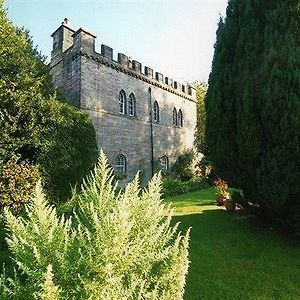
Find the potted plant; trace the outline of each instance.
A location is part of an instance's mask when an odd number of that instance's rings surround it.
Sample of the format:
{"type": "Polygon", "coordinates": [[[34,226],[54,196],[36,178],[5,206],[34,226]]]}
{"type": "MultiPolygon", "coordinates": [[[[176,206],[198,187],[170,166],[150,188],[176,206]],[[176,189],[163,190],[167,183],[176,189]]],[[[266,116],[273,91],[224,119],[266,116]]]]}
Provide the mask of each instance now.
{"type": "Polygon", "coordinates": [[[234,198],[233,198],[229,196],[228,199],[227,198],[224,202],[225,207],[227,211],[235,211],[236,206],[236,202],[235,202],[234,198]]]}
{"type": "Polygon", "coordinates": [[[220,206],[224,205],[224,203],[228,198],[229,200],[230,196],[228,192],[228,185],[225,180],[222,179],[218,177],[214,182],[216,187],[218,191],[217,196],[216,194],[217,205],[220,206]]]}

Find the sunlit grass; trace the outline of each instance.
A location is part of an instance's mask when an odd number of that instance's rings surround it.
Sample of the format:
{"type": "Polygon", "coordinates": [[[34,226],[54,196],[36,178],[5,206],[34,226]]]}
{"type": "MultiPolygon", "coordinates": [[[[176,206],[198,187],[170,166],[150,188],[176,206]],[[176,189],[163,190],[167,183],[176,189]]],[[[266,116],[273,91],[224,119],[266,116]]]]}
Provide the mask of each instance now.
{"type": "Polygon", "coordinates": [[[166,199],[166,203],[172,201],[174,209],[174,222],[181,221],[180,229],[182,230],[192,227],[190,246],[190,257],[191,263],[187,280],[185,299],[295,299],[300,299],[300,249],[299,244],[258,225],[254,216],[228,213],[224,208],[215,205],[215,190],[211,188],[166,199]]]}

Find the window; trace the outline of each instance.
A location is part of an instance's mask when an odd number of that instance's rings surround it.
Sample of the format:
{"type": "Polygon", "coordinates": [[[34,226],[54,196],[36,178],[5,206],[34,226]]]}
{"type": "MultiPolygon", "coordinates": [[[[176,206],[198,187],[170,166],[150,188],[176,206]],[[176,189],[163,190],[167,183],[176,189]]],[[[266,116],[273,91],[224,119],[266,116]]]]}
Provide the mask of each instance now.
{"type": "Polygon", "coordinates": [[[122,89],[121,92],[119,94],[119,113],[122,114],[126,114],[126,95],[124,91],[122,89]]]}
{"type": "Polygon", "coordinates": [[[177,126],[178,125],[177,120],[178,122],[177,117],[177,111],[175,107],[173,109],[173,125],[177,126]]]}
{"type": "Polygon", "coordinates": [[[153,118],[154,122],[159,122],[160,117],[159,114],[159,106],[156,100],[153,105],[153,118]]]}
{"type": "Polygon", "coordinates": [[[178,117],[177,115],[178,123],[177,125],[181,127],[183,127],[183,115],[181,109],[178,111],[178,117]]]}
{"type": "Polygon", "coordinates": [[[126,159],[124,155],[123,154],[119,154],[116,158],[116,170],[121,173],[125,173],[126,171],[126,159]]]}
{"type": "Polygon", "coordinates": [[[128,112],[130,116],[135,116],[136,114],[136,104],[135,97],[133,93],[132,92],[129,96],[128,105],[128,112]]]}
{"type": "Polygon", "coordinates": [[[163,156],[160,160],[160,162],[162,170],[163,170],[167,171],[169,167],[169,161],[167,156],[163,156]]]}

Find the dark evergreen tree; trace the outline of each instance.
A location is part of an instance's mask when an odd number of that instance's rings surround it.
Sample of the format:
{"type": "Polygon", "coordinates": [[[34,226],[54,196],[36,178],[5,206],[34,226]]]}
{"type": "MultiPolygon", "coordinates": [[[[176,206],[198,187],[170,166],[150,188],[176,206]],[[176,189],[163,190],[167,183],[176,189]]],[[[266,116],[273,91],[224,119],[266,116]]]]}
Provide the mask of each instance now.
{"type": "Polygon", "coordinates": [[[285,216],[292,219],[291,213],[299,212],[300,200],[300,64],[300,18],[299,1],[293,0],[230,0],[228,4],[226,18],[220,20],[215,47],[215,51],[206,102],[207,115],[206,130],[206,135],[212,159],[218,172],[232,185],[242,188],[249,199],[259,204],[264,211],[268,211],[275,217],[281,218],[285,216]]]}
{"type": "Polygon", "coordinates": [[[94,128],[88,117],[82,112],[64,103],[58,101],[51,82],[51,77],[44,59],[33,46],[29,34],[25,30],[16,28],[8,19],[3,8],[3,0],[0,0],[0,182],[3,167],[15,153],[20,156],[22,161],[27,160],[32,164],[38,166],[40,173],[48,191],[54,196],[61,197],[67,197],[70,192],[70,186],[81,180],[95,164],[98,154],[94,128]]]}

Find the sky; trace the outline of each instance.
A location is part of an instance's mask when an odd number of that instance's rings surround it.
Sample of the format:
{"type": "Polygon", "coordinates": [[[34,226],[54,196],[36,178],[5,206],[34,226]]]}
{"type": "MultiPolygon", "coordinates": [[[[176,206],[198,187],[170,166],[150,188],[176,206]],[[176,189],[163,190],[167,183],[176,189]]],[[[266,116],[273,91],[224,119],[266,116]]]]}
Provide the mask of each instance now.
{"type": "Polygon", "coordinates": [[[24,27],[30,31],[34,44],[49,60],[52,47],[52,40],[50,36],[60,25],[64,18],[68,18],[72,28],[76,30],[81,27],[87,29],[97,36],[96,43],[96,51],[100,52],[101,43],[114,48],[114,59],[117,60],[117,53],[120,52],[165,75],[177,81],[182,82],[207,81],[210,72],[217,26],[220,16],[225,16],[227,0],[66,0],[62,1],[54,0],[6,0],[5,6],[8,10],[8,16],[15,25],[24,27]]]}

